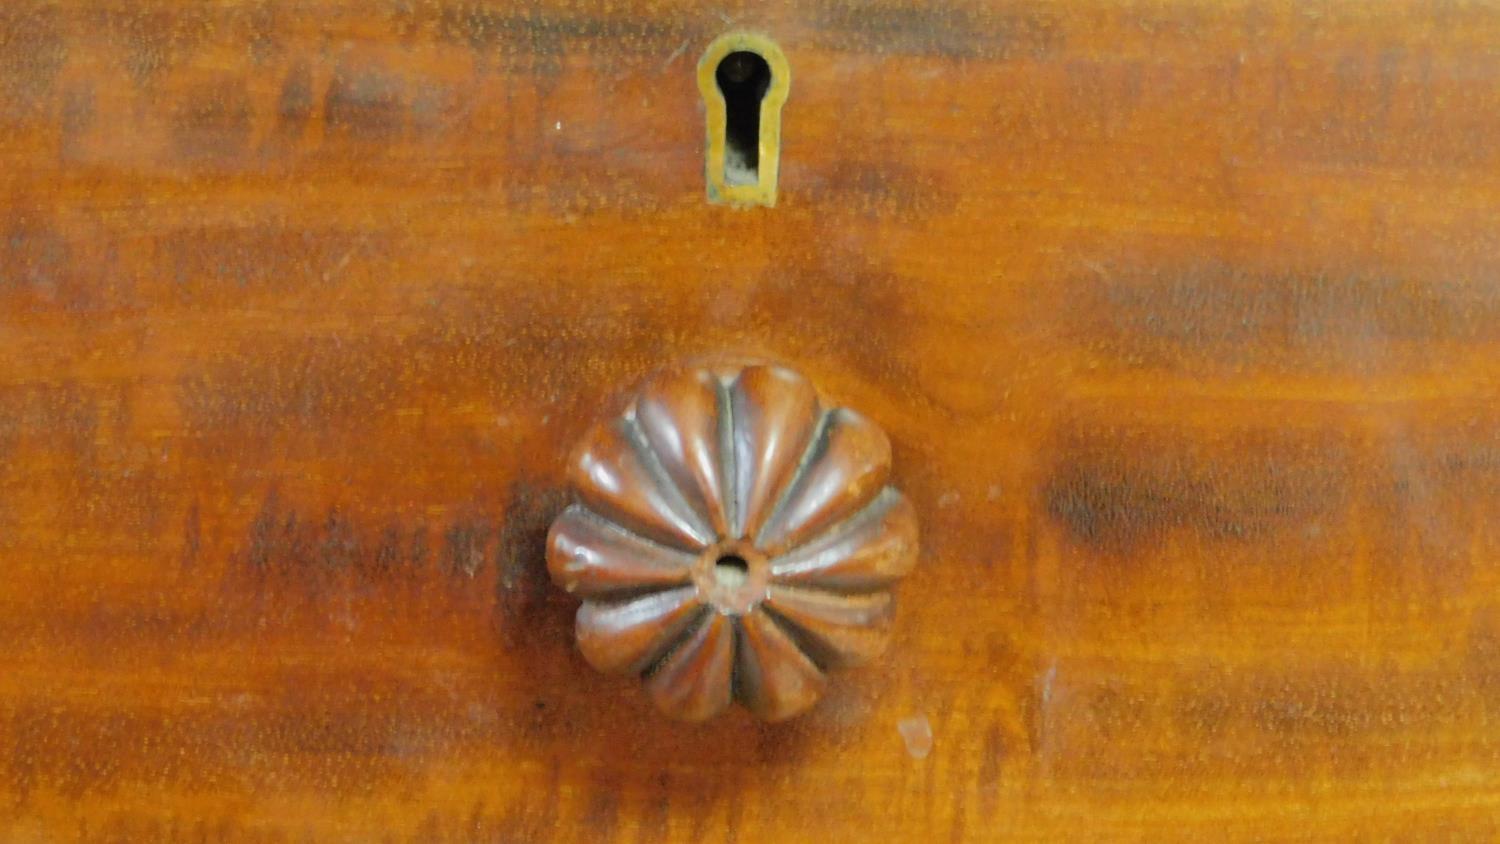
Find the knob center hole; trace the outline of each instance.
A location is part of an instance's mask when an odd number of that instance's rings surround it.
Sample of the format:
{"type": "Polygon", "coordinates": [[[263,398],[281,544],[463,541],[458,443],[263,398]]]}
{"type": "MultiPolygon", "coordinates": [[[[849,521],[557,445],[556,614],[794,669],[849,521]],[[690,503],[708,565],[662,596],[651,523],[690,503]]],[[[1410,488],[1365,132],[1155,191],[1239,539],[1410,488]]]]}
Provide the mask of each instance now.
{"type": "Polygon", "coordinates": [[[714,580],[721,586],[732,589],[743,585],[749,576],[749,564],[743,557],[732,554],[726,554],[716,560],[713,567],[714,580]]]}

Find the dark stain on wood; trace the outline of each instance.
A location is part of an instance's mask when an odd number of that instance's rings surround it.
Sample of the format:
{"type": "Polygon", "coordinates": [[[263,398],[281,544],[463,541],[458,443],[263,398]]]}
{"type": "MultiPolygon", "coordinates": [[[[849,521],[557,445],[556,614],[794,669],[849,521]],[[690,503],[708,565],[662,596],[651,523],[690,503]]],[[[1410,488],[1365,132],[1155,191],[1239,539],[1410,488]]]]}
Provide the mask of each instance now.
{"type": "Polygon", "coordinates": [[[1237,436],[1232,445],[1210,452],[1174,433],[1142,429],[1118,428],[1080,432],[1065,438],[1058,448],[1059,463],[1052,469],[1040,493],[1045,511],[1075,540],[1096,549],[1130,555],[1144,545],[1157,543],[1182,530],[1209,541],[1260,542],[1279,532],[1307,526],[1312,521],[1338,512],[1351,498],[1348,476],[1335,467],[1351,462],[1350,445],[1335,438],[1290,436],[1279,431],[1248,431],[1237,436]]]}
{"type": "Polygon", "coordinates": [[[1037,57],[1053,51],[1061,37],[1061,27],[1056,17],[1034,7],[1002,3],[992,7],[944,2],[922,5],[905,4],[888,0],[840,0],[814,4],[813,20],[820,45],[834,49],[855,52],[877,51],[955,59],[1001,59],[1019,56],[1037,57]]]}
{"type": "Polygon", "coordinates": [[[54,89],[57,78],[68,58],[69,50],[64,33],[59,9],[52,4],[19,0],[0,9],[0,95],[0,114],[13,114],[19,116],[37,109],[48,101],[54,89]]]}
{"type": "Polygon", "coordinates": [[[287,71],[280,88],[276,108],[276,117],[279,130],[290,135],[295,135],[304,130],[313,114],[316,104],[315,96],[312,86],[311,70],[307,60],[302,59],[295,62],[287,71]]]}
{"type": "Polygon", "coordinates": [[[11,219],[0,243],[0,293],[18,294],[34,304],[48,303],[67,296],[71,281],[70,262],[72,255],[71,245],[63,233],[38,219],[19,216],[11,219]]]}
{"type": "Polygon", "coordinates": [[[569,603],[558,600],[545,569],[546,537],[552,521],[570,503],[571,495],[563,488],[518,480],[511,485],[503,519],[498,531],[495,555],[496,622],[499,626],[502,639],[509,647],[535,646],[543,639],[566,640],[570,623],[569,603]]]}
{"type": "Polygon", "coordinates": [[[912,306],[911,283],[852,249],[842,249],[832,241],[815,266],[771,266],[747,305],[746,312],[759,337],[785,347],[780,353],[805,358],[833,356],[852,362],[864,375],[879,383],[898,384],[909,391],[921,390],[905,357],[908,346],[901,341],[901,316],[912,306]],[[805,292],[816,286],[819,296],[809,298],[805,292]],[[878,331],[891,341],[874,341],[878,331]]]}
{"type": "Polygon", "coordinates": [[[397,74],[368,60],[356,62],[351,60],[340,65],[335,71],[324,99],[324,119],[331,132],[342,133],[359,140],[376,141],[390,141],[400,137],[405,130],[407,117],[407,85],[397,74]]]}
{"type": "Polygon", "coordinates": [[[85,82],[67,87],[63,97],[60,127],[62,135],[61,142],[61,154],[66,160],[81,157],[85,142],[95,123],[97,115],[96,90],[91,83],[85,82]]]}
{"type": "Polygon", "coordinates": [[[979,804],[980,815],[984,818],[994,818],[999,808],[1005,759],[1010,753],[1009,744],[1004,727],[998,723],[991,723],[985,728],[981,750],[982,756],[975,783],[979,804]]]}
{"type": "Polygon", "coordinates": [[[1425,280],[1331,272],[1265,272],[1223,263],[1205,263],[1181,269],[1140,271],[1106,265],[1069,286],[1087,302],[1077,310],[1076,336],[1105,341],[1120,359],[1150,366],[1191,370],[1214,366],[1257,365],[1303,371],[1382,372],[1396,365],[1437,369],[1443,363],[1440,353],[1413,346],[1443,339],[1468,343],[1500,340],[1500,295],[1480,279],[1429,278],[1425,280]]]}
{"type": "Polygon", "coordinates": [[[666,57],[685,38],[702,37],[681,24],[629,15],[588,15],[559,10],[521,13],[472,0],[444,3],[436,12],[404,14],[408,28],[430,26],[440,39],[463,43],[476,50],[492,51],[501,56],[521,54],[533,57],[535,71],[558,72],[565,53],[591,54],[603,51],[622,56],[642,55],[666,57]]]}
{"type": "Polygon", "coordinates": [[[149,0],[143,4],[89,10],[90,24],[98,26],[105,33],[109,43],[125,52],[125,66],[131,79],[139,86],[145,87],[154,84],[160,76],[194,53],[215,32],[216,14],[210,7],[179,7],[156,0],[149,0]]]}
{"type": "Polygon", "coordinates": [[[335,509],[316,517],[305,516],[274,489],[268,491],[241,544],[230,552],[231,576],[262,587],[281,583],[320,592],[324,580],[352,578],[353,585],[363,587],[412,585],[434,578],[468,582],[493,569],[488,527],[482,520],[458,517],[438,531],[421,522],[406,524],[392,517],[373,519],[378,528],[335,509]]]}

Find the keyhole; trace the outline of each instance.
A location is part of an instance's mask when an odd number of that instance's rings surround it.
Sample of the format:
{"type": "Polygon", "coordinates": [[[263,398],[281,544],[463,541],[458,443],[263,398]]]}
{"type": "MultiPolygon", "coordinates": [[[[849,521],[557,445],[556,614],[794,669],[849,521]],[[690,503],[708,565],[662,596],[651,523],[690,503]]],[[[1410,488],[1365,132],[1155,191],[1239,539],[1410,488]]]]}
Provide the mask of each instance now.
{"type": "Polygon", "coordinates": [[[714,40],[707,48],[693,71],[703,100],[706,123],[705,169],[706,196],[709,202],[739,207],[758,206],[772,207],[776,205],[783,133],[781,112],[788,99],[792,74],[785,55],[773,41],[760,34],[733,31],[714,40]]]}
{"type": "Polygon", "coordinates": [[[717,66],[715,77],[725,101],[725,137],[724,182],[731,185],[753,185],[759,182],[761,105],[772,80],[770,67],[765,59],[757,53],[743,50],[729,53],[717,66]]]}

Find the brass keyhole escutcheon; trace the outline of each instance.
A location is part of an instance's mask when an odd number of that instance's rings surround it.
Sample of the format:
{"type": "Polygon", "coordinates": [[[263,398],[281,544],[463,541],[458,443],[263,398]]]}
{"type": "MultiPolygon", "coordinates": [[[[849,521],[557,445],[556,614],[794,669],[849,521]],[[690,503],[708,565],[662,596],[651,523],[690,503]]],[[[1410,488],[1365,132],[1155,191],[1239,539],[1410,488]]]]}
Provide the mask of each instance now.
{"type": "Polygon", "coordinates": [[[700,60],[696,74],[705,105],[707,146],[705,165],[708,201],[739,206],[774,206],[776,202],[781,144],[781,112],[790,88],[790,70],[783,52],[769,38],[751,33],[732,33],[714,40],[700,60]]]}

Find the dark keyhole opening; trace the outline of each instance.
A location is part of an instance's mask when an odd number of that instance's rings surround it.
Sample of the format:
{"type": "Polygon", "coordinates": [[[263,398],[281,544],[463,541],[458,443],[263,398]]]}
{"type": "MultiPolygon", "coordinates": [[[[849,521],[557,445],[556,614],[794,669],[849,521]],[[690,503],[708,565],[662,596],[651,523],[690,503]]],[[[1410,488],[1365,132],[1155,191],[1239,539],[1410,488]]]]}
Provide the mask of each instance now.
{"type": "Polygon", "coordinates": [[[725,99],[726,111],[725,156],[725,182],[731,184],[754,184],[758,182],[760,117],[762,101],[771,82],[771,72],[768,64],[762,56],[749,50],[729,53],[716,68],[716,81],[725,99]]]}

